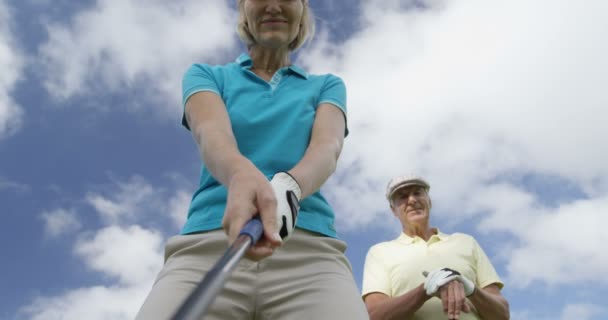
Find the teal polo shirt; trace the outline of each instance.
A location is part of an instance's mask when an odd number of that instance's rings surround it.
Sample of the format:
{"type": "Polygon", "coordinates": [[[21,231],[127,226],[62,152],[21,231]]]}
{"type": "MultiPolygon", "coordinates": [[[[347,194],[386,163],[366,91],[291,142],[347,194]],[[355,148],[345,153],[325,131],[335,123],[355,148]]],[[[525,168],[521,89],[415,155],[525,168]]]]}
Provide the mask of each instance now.
{"type": "MultiPolygon", "coordinates": [[[[240,153],[254,163],[258,169],[270,179],[277,172],[290,170],[301,160],[308,146],[317,107],[323,103],[328,103],[340,109],[346,115],[346,90],[343,81],[333,74],[311,75],[295,65],[279,69],[270,81],[266,81],[251,71],[252,61],[248,54],[242,54],[235,62],[224,65],[193,64],[185,73],[182,84],[184,107],[189,97],[198,92],[206,91],[215,93],[224,101],[240,153]]],[[[227,201],[227,189],[214,178],[203,162],[201,170],[199,186],[193,195],[186,223],[181,232],[187,234],[216,229],[220,228],[227,201]]],[[[296,227],[320,233],[330,237],[337,237],[334,225],[335,216],[333,210],[319,191],[301,201],[296,227]]],[[[183,117],[182,124],[189,129],[188,125],[183,117]]]]}

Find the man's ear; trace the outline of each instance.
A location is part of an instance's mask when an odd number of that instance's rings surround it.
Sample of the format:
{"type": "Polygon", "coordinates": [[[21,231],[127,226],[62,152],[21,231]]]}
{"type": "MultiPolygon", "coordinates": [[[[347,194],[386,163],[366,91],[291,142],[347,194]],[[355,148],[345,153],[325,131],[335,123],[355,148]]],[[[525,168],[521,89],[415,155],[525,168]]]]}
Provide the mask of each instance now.
{"type": "Polygon", "coordinates": [[[393,205],[391,200],[390,205],[391,212],[392,212],[394,216],[398,217],[398,215],[395,211],[395,207],[393,205]]]}

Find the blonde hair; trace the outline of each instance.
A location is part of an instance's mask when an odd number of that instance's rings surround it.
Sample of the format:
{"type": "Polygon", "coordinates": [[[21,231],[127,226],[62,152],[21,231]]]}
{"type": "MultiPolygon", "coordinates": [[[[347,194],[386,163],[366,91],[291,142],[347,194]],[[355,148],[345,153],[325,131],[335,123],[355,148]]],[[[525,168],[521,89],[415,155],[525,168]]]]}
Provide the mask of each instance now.
{"type": "MultiPolygon", "coordinates": [[[[308,0],[301,0],[304,6],[303,7],[302,18],[298,34],[294,40],[289,45],[289,50],[294,51],[300,48],[306,41],[311,39],[314,35],[316,27],[315,24],[314,15],[308,4],[308,0]]],[[[248,27],[244,9],[245,0],[238,0],[238,7],[239,15],[236,29],[240,38],[248,48],[251,48],[256,42],[248,27]]]]}

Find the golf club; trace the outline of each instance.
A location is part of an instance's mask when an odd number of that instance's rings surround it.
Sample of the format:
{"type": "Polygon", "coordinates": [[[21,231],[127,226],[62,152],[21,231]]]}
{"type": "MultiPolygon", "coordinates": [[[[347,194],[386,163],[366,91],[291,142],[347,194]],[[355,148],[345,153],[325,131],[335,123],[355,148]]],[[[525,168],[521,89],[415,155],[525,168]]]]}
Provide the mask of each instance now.
{"type": "Polygon", "coordinates": [[[219,292],[223,287],[226,280],[238,263],[246,251],[258,241],[263,233],[263,226],[259,218],[254,218],[244,226],[236,240],[206,275],[178,310],[172,319],[175,320],[200,320],[219,292]]]}

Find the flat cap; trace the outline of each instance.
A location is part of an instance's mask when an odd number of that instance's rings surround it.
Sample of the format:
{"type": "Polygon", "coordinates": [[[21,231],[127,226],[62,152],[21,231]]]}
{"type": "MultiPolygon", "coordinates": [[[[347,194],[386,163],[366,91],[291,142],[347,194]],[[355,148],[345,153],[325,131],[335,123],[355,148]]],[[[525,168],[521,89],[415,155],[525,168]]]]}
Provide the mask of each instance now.
{"type": "Polygon", "coordinates": [[[386,190],[386,197],[390,202],[391,197],[396,191],[402,188],[412,186],[419,186],[424,188],[427,192],[430,188],[429,183],[419,176],[412,174],[408,174],[410,175],[405,175],[396,177],[391,179],[388,184],[386,190]]]}

